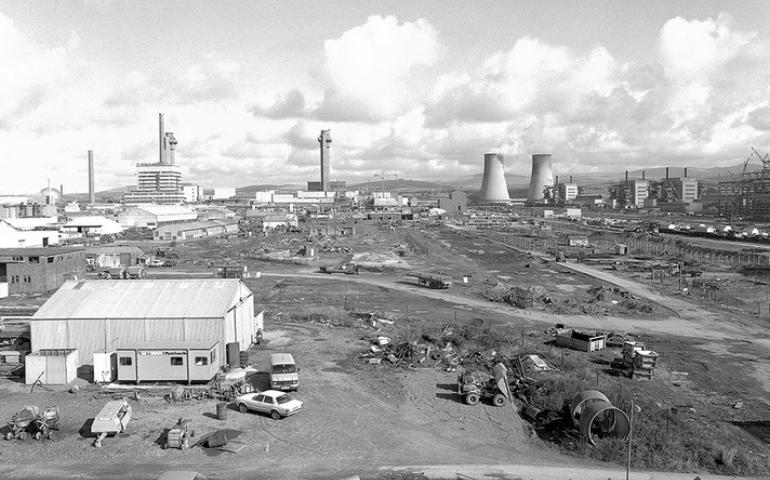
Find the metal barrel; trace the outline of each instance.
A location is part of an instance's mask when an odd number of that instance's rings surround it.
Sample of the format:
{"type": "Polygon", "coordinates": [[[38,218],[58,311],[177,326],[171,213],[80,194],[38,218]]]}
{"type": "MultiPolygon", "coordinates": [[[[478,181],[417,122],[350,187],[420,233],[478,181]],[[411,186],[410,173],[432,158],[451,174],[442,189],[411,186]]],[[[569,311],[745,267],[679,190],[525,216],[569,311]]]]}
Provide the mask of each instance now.
{"type": "Polygon", "coordinates": [[[227,403],[225,402],[221,402],[216,404],[216,415],[218,420],[226,420],[227,416],[227,403]]]}

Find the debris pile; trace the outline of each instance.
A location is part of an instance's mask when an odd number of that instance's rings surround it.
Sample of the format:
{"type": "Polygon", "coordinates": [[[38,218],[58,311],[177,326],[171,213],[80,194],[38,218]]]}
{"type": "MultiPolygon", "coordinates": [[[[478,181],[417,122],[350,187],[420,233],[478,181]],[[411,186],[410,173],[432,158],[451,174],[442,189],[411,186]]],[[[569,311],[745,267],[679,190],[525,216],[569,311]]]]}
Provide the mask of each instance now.
{"type": "Polygon", "coordinates": [[[644,343],[635,341],[624,341],[622,352],[622,357],[614,359],[611,365],[612,370],[629,378],[633,378],[639,380],[651,380],[653,376],[658,355],[655,351],[647,350],[644,343]]]}

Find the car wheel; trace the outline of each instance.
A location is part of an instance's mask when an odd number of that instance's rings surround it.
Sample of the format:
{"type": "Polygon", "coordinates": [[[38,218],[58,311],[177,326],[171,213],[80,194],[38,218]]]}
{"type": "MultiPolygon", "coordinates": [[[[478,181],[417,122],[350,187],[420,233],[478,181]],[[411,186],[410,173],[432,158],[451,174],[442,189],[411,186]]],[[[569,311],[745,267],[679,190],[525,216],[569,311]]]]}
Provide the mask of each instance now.
{"type": "Polygon", "coordinates": [[[465,400],[466,404],[471,405],[476,405],[479,401],[479,395],[475,393],[470,393],[466,395],[465,400]]]}
{"type": "Polygon", "coordinates": [[[275,420],[279,420],[281,417],[280,413],[276,410],[272,410],[270,414],[271,418],[275,420]]]}
{"type": "Polygon", "coordinates": [[[496,394],[493,398],[493,404],[496,406],[501,407],[505,405],[506,403],[506,399],[504,395],[500,394],[496,394]]]}
{"type": "Polygon", "coordinates": [[[238,410],[242,413],[246,413],[248,410],[247,406],[244,404],[242,403],[238,405],[238,410]]]}

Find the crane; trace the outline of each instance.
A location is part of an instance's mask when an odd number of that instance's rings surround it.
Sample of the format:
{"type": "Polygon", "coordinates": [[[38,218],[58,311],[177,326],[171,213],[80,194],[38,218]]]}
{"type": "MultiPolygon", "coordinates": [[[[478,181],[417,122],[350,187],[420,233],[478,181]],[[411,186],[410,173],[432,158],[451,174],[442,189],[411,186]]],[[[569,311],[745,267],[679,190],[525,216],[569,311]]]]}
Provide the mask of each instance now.
{"type": "MultiPolygon", "coordinates": [[[[759,158],[763,165],[763,170],[770,170],[770,154],[766,154],[763,156],[755,147],[751,146],[751,149],[755,155],[759,158]]],[[[745,166],[744,169],[745,171],[745,166]]]]}
{"type": "Polygon", "coordinates": [[[389,175],[385,175],[383,171],[382,173],[373,175],[375,178],[379,178],[381,181],[381,192],[385,192],[384,184],[385,178],[389,178],[393,177],[393,179],[398,180],[398,176],[397,174],[389,175]]]}

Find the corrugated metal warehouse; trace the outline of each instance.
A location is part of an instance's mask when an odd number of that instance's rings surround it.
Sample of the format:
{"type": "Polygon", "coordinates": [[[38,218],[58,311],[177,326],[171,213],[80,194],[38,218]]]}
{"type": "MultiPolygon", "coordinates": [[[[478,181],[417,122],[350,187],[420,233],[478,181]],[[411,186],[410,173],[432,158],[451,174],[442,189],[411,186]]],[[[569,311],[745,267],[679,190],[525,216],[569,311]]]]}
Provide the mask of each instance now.
{"type": "Polygon", "coordinates": [[[245,350],[255,341],[258,329],[262,329],[262,312],[255,317],[253,295],[247,286],[238,279],[178,279],[172,280],[102,280],[68,281],[43,305],[30,320],[31,350],[63,348],[78,349],[80,362],[90,364],[95,351],[112,351],[117,348],[143,342],[207,342],[211,345],[217,342],[217,358],[223,363],[226,358],[226,344],[239,341],[240,350],[245,350]]]}

